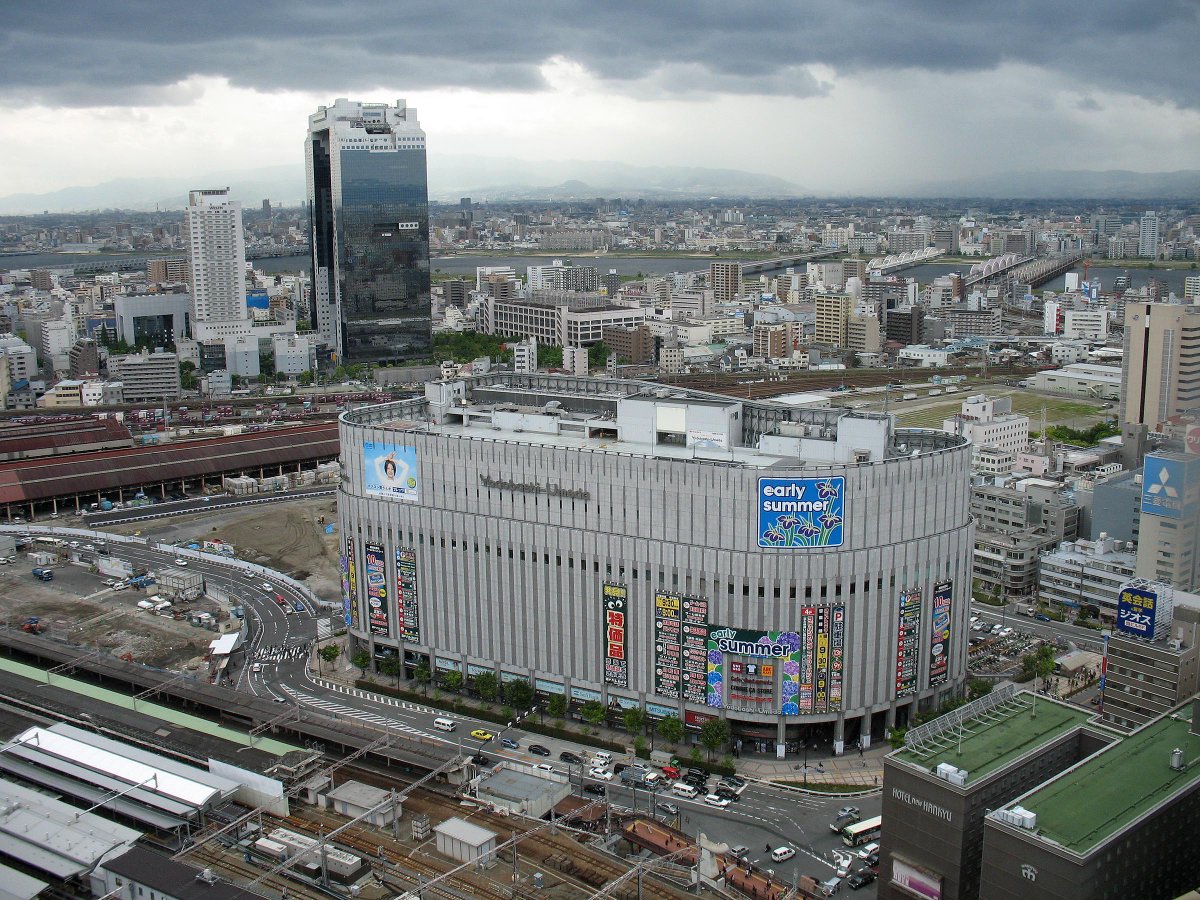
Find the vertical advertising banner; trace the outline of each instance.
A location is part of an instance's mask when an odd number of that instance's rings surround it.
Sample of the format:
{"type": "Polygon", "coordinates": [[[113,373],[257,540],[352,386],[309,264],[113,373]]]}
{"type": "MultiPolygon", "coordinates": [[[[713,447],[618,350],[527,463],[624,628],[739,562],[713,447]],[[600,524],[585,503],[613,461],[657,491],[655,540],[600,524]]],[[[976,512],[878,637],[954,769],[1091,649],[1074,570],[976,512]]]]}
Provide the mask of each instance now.
{"type": "Polygon", "coordinates": [[[347,556],[348,560],[347,571],[347,577],[350,600],[350,614],[351,618],[350,627],[356,630],[360,627],[359,619],[360,611],[360,602],[357,587],[357,568],[353,538],[347,538],[347,556]]]}
{"type": "Polygon", "coordinates": [[[604,682],[610,685],[623,688],[628,686],[628,663],[626,653],[627,625],[627,587],[618,584],[607,583],[603,584],[603,614],[605,657],[604,682]]]}
{"type": "Polygon", "coordinates": [[[845,606],[837,605],[829,608],[831,625],[830,640],[829,706],[829,711],[839,711],[842,707],[845,635],[845,606]]]}
{"type": "Polygon", "coordinates": [[[796,694],[798,712],[803,713],[813,712],[814,666],[816,608],[811,606],[802,608],[801,615],[799,670],[796,677],[798,690],[796,694]]]}
{"type": "Polygon", "coordinates": [[[682,607],[682,661],[683,699],[696,703],[706,703],[708,689],[708,618],[709,602],[704,598],[684,597],[682,607]]]}
{"type": "Polygon", "coordinates": [[[364,547],[364,572],[367,588],[368,622],[370,633],[387,638],[390,634],[389,621],[388,585],[386,571],[385,550],[380,544],[366,543],[364,547]]]}
{"type": "Polygon", "coordinates": [[[351,624],[351,611],[352,595],[350,590],[349,569],[352,552],[352,542],[348,539],[346,550],[340,557],[341,585],[344,621],[348,628],[351,624]]]}
{"type": "Polygon", "coordinates": [[[396,551],[397,607],[399,635],[405,640],[420,644],[420,624],[416,567],[416,554],[414,549],[401,548],[396,551]]]}
{"type": "Polygon", "coordinates": [[[817,610],[817,619],[815,649],[815,669],[813,702],[814,712],[824,712],[828,706],[828,688],[830,644],[828,626],[828,609],[820,606],[817,610]]]}
{"type": "Polygon", "coordinates": [[[654,595],[655,618],[654,625],[654,693],[662,697],[680,698],[682,689],[682,599],[677,595],[659,592],[654,595]]]}
{"type": "Polygon", "coordinates": [[[932,619],[929,687],[935,687],[948,681],[949,654],[951,629],[950,625],[952,594],[952,581],[935,583],[932,598],[932,619]]]}
{"type": "Polygon", "coordinates": [[[902,698],[915,693],[917,686],[917,666],[919,654],[919,644],[921,609],[921,592],[918,588],[901,593],[899,600],[898,630],[895,686],[897,699],[902,698]]]}

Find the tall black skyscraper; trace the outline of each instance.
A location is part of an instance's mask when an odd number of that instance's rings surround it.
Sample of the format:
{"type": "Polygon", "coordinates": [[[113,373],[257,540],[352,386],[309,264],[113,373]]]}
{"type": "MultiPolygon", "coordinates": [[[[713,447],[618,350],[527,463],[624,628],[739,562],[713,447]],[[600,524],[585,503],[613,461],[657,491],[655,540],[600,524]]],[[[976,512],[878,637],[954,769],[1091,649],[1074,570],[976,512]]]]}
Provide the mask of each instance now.
{"type": "Polygon", "coordinates": [[[325,363],[336,365],[363,363],[389,365],[432,359],[427,170],[425,136],[412,109],[401,99],[393,106],[339,100],[310,116],[305,148],[312,256],[312,327],[320,336],[325,363]]]}

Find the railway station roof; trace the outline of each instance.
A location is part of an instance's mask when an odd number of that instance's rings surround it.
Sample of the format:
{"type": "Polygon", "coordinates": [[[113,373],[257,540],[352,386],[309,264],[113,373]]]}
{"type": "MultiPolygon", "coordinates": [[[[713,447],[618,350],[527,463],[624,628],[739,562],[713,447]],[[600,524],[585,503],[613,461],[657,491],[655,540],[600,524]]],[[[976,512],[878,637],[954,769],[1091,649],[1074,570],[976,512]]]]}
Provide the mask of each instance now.
{"type": "Polygon", "coordinates": [[[226,474],[268,466],[337,456],[339,452],[338,427],[336,421],[152,446],[61,455],[45,458],[0,462],[0,503],[19,503],[138,487],[152,483],[226,474]]]}

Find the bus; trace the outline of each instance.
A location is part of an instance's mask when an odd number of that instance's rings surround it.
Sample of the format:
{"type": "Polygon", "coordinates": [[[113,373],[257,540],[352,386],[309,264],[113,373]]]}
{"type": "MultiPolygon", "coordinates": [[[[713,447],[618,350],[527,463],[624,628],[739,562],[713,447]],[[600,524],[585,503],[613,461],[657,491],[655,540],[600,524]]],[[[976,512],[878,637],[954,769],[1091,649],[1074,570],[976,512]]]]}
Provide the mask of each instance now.
{"type": "Polygon", "coordinates": [[[881,832],[881,815],[846,826],[841,832],[843,843],[852,847],[861,845],[879,839],[881,832]]]}

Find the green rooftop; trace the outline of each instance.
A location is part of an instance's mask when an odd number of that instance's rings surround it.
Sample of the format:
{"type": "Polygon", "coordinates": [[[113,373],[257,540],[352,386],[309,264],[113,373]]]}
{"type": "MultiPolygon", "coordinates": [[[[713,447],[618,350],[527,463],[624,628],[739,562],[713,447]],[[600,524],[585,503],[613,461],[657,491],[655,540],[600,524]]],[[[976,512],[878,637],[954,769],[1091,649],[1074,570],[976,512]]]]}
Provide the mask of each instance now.
{"type": "Polygon", "coordinates": [[[1037,835],[1081,854],[1087,852],[1143,814],[1196,782],[1200,777],[1200,736],[1190,733],[1190,716],[1186,707],[1177,719],[1166,717],[1150,724],[1106,748],[1085,762],[1023,798],[1018,805],[1037,814],[1037,835]],[[1181,749],[1186,767],[1178,771],[1170,767],[1171,753],[1176,748],[1181,749]]]}
{"type": "Polygon", "coordinates": [[[1092,713],[1022,691],[1012,701],[965,721],[960,743],[957,729],[947,730],[935,740],[924,742],[924,748],[912,746],[892,754],[892,758],[929,772],[941,763],[948,763],[968,773],[967,784],[972,783],[1006,766],[1019,757],[1046,745],[1092,718],[1092,713]]]}

